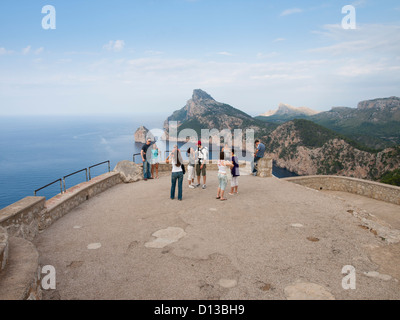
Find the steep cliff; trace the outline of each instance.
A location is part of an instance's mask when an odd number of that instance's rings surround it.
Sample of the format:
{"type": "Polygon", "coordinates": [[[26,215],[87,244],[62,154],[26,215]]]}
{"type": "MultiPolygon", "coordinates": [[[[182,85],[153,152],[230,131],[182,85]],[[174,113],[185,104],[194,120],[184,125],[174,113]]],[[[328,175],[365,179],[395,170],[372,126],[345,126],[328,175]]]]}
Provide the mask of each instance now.
{"type": "Polygon", "coordinates": [[[273,158],[279,166],[302,175],[329,174],[340,175],[365,179],[376,180],[383,176],[386,172],[395,170],[400,167],[400,147],[388,148],[380,152],[375,152],[359,145],[355,142],[330,130],[306,120],[295,120],[287,123],[280,126],[269,135],[264,138],[267,149],[267,155],[273,158]]]}
{"type": "Polygon", "coordinates": [[[146,137],[149,131],[145,126],[140,126],[136,131],[134,135],[134,138],[135,142],[140,143],[145,143],[146,141],[146,137]]]}

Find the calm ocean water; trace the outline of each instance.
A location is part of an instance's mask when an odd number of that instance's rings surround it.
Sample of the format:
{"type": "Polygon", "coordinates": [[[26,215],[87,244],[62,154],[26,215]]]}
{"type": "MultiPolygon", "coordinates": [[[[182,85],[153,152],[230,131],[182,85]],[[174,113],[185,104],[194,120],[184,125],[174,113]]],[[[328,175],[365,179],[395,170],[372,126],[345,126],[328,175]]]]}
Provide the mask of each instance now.
{"type": "MultiPolygon", "coordinates": [[[[142,144],[134,142],[134,132],[141,125],[145,125],[148,129],[161,128],[166,115],[143,117],[136,117],[131,115],[122,117],[87,117],[0,117],[0,209],[5,207],[27,196],[34,196],[34,191],[66,175],[104,161],[111,160],[111,171],[120,160],[132,160],[133,154],[139,153],[142,144]]],[[[60,192],[60,187],[59,183],[38,192],[38,196],[44,196],[50,198],[60,192]]],[[[67,188],[87,180],[84,172],[65,179],[67,188]]],[[[104,164],[91,170],[92,177],[108,172],[108,165],[104,164]]],[[[278,177],[291,176],[290,172],[274,167],[274,175],[278,177]]],[[[166,150],[164,144],[158,143],[160,150],[166,150]]]]}

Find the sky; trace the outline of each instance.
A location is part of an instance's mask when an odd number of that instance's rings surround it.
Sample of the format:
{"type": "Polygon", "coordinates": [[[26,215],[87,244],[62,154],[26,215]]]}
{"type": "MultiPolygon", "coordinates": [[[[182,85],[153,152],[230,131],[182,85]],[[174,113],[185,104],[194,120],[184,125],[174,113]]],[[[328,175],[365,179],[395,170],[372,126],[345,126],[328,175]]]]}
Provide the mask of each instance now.
{"type": "Polygon", "coordinates": [[[364,100],[400,95],[400,2],[396,0],[304,0],[300,1],[234,0],[45,0],[0,0],[0,116],[17,115],[64,115],[141,114],[168,115],[184,106],[191,97],[194,89],[203,89],[218,101],[227,103],[253,116],[278,108],[279,102],[326,112],[335,106],[357,107],[357,103],[364,100]],[[348,20],[349,11],[342,12],[342,7],[352,5],[355,10],[355,20],[348,20]],[[41,9],[49,5],[55,9],[55,16],[49,16],[51,11],[41,9]],[[356,29],[346,28],[351,21],[356,29]],[[54,21],[53,29],[47,28],[54,21]]]}

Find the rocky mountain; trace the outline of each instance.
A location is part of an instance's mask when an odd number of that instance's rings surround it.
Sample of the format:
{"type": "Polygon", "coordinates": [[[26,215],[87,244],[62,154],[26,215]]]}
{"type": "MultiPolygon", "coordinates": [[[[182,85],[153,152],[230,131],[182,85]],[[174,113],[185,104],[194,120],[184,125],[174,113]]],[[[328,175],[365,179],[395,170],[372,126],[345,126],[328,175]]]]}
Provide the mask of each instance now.
{"type": "Polygon", "coordinates": [[[237,129],[254,129],[256,136],[261,136],[266,134],[277,126],[272,124],[267,124],[250,116],[242,111],[224,103],[219,102],[214,99],[207,93],[200,89],[198,89],[193,91],[192,97],[183,108],[174,112],[164,123],[164,129],[168,130],[170,121],[178,121],[178,131],[185,129],[194,129],[200,137],[201,129],[216,129],[220,131],[226,129],[232,130],[237,129]]]}
{"type": "Polygon", "coordinates": [[[371,100],[361,101],[356,108],[344,107],[334,107],[329,111],[319,113],[312,115],[308,115],[304,113],[285,113],[285,107],[281,112],[269,113],[256,117],[259,120],[279,124],[296,119],[305,119],[310,120],[325,127],[349,137],[354,140],[371,148],[378,149],[382,149],[400,144],[400,98],[396,97],[390,97],[388,98],[382,98],[371,100]]]}
{"type": "Polygon", "coordinates": [[[297,108],[290,105],[281,103],[278,107],[278,109],[269,111],[255,118],[260,120],[276,122],[284,122],[298,118],[303,118],[317,114],[319,112],[306,107],[299,107],[297,108]]]}
{"type": "Polygon", "coordinates": [[[400,168],[400,147],[388,148],[380,152],[374,152],[360,145],[356,142],[348,138],[307,120],[300,119],[288,122],[280,126],[270,134],[263,139],[267,149],[267,155],[274,159],[279,167],[285,168],[300,175],[313,175],[318,174],[339,175],[374,180],[378,180],[386,173],[400,168]]]}
{"type": "Polygon", "coordinates": [[[339,107],[332,108],[330,111],[320,113],[307,118],[312,121],[323,126],[350,137],[355,140],[372,148],[378,149],[382,149],[386,147],[400,144],[400,98],[396,97],[378,99],[370,100],[360,102],[357,108],[339,107]]]}
{"type": "Polygon", "coordinates": [[[145,126],[140,126],[136,131],[134,135],[134,138],[135,142],[140,143],[145,143],[146,141],[146,137],[149,131],[145,126]]]}

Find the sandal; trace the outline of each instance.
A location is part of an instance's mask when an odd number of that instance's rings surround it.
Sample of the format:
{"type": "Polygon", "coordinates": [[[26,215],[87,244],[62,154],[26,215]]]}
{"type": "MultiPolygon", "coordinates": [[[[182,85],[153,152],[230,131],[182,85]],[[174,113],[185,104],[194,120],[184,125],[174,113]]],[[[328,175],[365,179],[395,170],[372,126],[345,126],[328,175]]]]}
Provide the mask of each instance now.
{"type": "Polygon", "coordinates": [[[217,199],[221,199],[221,197],[217,197],[216,199],[219,200],[217,199]]]}
{"type": "Polygon", "coordinates": [[[226,201],[228,199],[224,198],[221,198],[220,202],[221,201],[226,201]]]}

